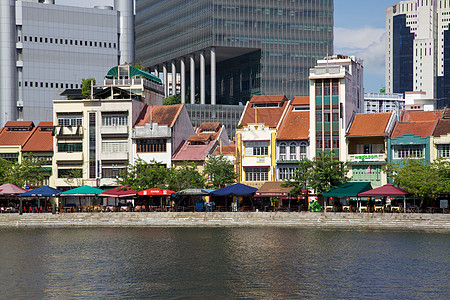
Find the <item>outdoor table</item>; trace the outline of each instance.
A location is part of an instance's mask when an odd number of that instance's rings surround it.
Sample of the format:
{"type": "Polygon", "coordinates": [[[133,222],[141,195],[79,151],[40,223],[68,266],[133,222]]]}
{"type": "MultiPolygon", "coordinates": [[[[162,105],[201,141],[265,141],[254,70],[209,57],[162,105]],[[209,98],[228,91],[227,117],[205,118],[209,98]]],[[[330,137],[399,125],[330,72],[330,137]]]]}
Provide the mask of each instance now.
{"type": "Polygon", "coordinates": [[[391,206],[391,212],[400,212],[400,207],[398,206],[391,206]]]}
{"type": "Polygon", "coordinates": [[[349,212],[350,210],[350,206],[345,206],[347,205],[343,206],[342,207],[342,211],[345,212],[349,212]]]}
{"type": "Polygon", "coordinates": [[[333,212],[334,210],[334,206],[326,206],[326,211],[329,212],[333,212]]]}
{"type": "Polygon", "coordinates": [[[383,207],[381,206],[375,206],[374,209],[375,212],[383,212],[383,207]]]}

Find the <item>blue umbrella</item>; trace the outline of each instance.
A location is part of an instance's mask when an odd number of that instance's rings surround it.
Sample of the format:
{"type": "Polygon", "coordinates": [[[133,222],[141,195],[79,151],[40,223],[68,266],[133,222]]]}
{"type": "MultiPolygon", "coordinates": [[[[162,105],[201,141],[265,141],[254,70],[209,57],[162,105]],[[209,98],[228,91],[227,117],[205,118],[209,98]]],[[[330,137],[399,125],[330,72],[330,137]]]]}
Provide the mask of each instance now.
{"type": "Polygon", "coordinates": [[[248,186],[240,183],[236,183],[236,184],[231,185],[221,189],[211,192],[212,195],[222,196],[229,195],[247,195],[255,193],[258,189],[253,187],[248,186]]]}
{"type": "Polygon", "coordinates": [[[26,192],[19,195],[21,197],[54,197],[58,195],[61,191],[57,189],[47,186],[43,186],[26,192]]]}

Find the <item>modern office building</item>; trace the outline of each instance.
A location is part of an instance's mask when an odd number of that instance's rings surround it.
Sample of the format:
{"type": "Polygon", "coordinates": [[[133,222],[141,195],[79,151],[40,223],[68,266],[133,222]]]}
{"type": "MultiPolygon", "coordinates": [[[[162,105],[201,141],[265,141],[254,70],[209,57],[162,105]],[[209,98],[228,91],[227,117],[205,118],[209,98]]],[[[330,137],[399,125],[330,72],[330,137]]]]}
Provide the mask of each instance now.
{"type": "Polygon", "coordinates": [[[114,0],[115,8],[109,6],[90,8],[56,5],[54,0],[1,0],[0,8],[0,126],[5,124],[8,120],[30,120],[35,122],[52,120],[52,100],[57,98],[62,91],[81,87],[82,78],[96,78],[97,82],[101,82],[106,72],[112,67],[121,63],[134,61],[134,25],[133,0],[114,0]]]}
{"type": "Polygon", "coordinates": [[[437,1],[427,0],[422,1],[410,0],[399,2],[386,9],[386,52],[385,75],[387,93],[404,93],[410,91],[422,91],[427,93],[428,97],[439,99],[438,107],[450,106],[450,33],[449,29],[450,19],[450,2],[442,0],[437,1]]]}
{"type": "Polygon", "coordinates": [[[364,113],[391,112],[398,112],[403,109],[404,109],[405,101],[404,95],[400,93],[388,94],[390,93],[364,93],[364,113]]]}
{"type": "Polygon", "coordinates": [[[317,65],[310,70],[310,153],[314,158],[318,152],[331,150],[335,150],[335,158],[344,162],[347,158],[347,150],[345,136],[348,127],[355,114],[363,112],[364,107],[363,84],[363,66],[361,61],[354,57],[350,57],[339,55],[317,61],[317,65]]]}
{"type": "MultiPolygon", "coordinates": [[[[136,58],[159,77],[161,71],[165,82],[177,82],[168,78],[170,72],[176,79],[176,74],[180,72],[180,90],[182,103],[194,103],[197,93],[201,104],[232,104],[245,103],[255,94],[271,95],[276,94],[285,94],[291,99],[297,95],[305,95],[309,92],[308,75],[309,69],[315,65],[316,60],[325,57],[328,51],[333,54],[333,0],[287,0],[273,1],[265,0],[245,1],[229,0],[225,1],[199,0],[186,1],[176,0],[136,0],[136,58]]],[[[177,88],[167,84],[165,93],[170,96],[177,88]]]]}

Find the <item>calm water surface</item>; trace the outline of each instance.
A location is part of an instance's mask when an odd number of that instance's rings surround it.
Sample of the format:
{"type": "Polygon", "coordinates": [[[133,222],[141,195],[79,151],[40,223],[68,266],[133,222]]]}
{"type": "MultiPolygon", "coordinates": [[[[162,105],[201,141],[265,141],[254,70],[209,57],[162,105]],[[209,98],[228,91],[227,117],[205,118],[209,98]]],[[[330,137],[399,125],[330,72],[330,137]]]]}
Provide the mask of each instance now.
{"type": "Polygon", "coordinates": [[[394,231],[363,231],[277,228],[69,228],[65,229],[0,229],[0,299],[56,298],[61,299],[73,298],[88,299],[101,298],[114,299],[121,298],[218,299],[229,298],[274,299],[450,299],[450,235],[441,233],[394,231]]]}

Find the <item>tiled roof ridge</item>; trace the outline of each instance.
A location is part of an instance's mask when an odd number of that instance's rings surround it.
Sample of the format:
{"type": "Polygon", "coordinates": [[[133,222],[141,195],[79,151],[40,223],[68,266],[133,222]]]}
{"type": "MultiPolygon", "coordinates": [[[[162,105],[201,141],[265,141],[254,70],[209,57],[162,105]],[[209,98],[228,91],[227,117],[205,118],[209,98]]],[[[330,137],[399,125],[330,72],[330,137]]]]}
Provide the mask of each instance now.
{"type": "Polygon", "coordinates": [[[25,147],[28,142],[34,133],[37,131],[38,127],[34,127],[30,132],[28,136],[24,142],[22,146],[22,148],[25,147]]]}
{"type": "Polygon", "coordinates": [[[184,106],[184,104],[177,104],[175,105],[179,107],[177,112],[172,121],[172,124],[168,127],[171,128],[174,126],[174,125],[176,121],[177,120],[179,115],[180,115],[181,111],[184,106]]]}

